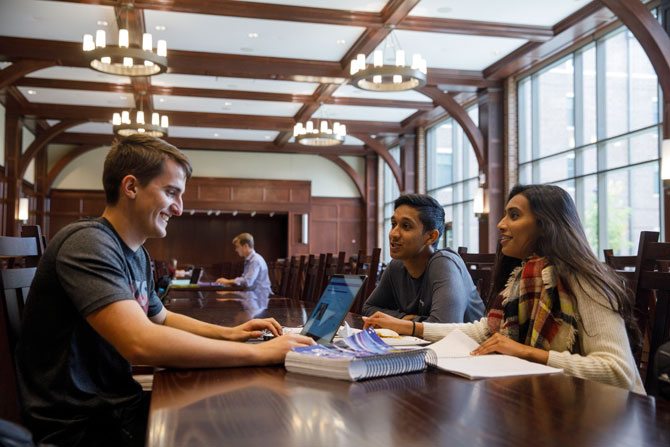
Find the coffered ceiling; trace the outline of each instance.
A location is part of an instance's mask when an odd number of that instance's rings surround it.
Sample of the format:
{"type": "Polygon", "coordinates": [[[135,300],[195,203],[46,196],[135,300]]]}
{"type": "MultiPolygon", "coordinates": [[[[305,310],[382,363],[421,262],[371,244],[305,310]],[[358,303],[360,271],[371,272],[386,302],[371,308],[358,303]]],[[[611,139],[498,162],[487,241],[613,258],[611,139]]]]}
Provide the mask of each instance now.
{"type": "MultiPolygon", "coordinates": [[[[313,117],[335,118],[346,124],[349,131],[391,140],[447,113],[428,97],[416,91],[385,93],[362,91],[348,84],[349,61],[361,52],[368,54],[382,46],[392,28],[406,53],[420,52],[428,62],[428,83],[465,102],[477,88],[501,86],[502,79],[565,47],[577,38],[612,19],[612,14],[597,1],[577,0],[267,0],[263,1],[183,0],[134,1],[134,29],[153,33],[154,39],[168,40],[168,73],[135,80],[98,73],[86,67],[81,48],[82,35],[102,28],[115,37],[121,1],[102,0],[58,1],[26,0],[0,0],[0,59],[6,68],[33,59],[50,65],[11,82],[4,93],[15,96],[23,110],[43,130],[67,120],[87,121],[69,127],[52,141],[74,144],[107,144],[112,140],[111,114],[145,101],[144,108],[170,116],[170,139],[186,148],[280,152],[309,152],[314,150],[292,143],[292,124],[313,117]]],[[[338,153],[360,155],[366,153],[362,141],[349,135],[338,153]]]]}

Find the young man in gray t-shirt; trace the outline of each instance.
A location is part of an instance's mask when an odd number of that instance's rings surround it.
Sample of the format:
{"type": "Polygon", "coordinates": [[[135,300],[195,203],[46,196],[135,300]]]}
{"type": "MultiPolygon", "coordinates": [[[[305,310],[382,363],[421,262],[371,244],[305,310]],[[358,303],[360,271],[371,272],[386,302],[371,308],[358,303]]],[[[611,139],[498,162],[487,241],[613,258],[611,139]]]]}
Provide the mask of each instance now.
{"type": "Polygon", "coordinates": [[[366,317],[380,312],[399,318],[430,322],[448,323],[471,322],[481,318],[484,310],[484,303],[480,298],[464,263],[458,254],[449,249],[445,250],[435,250],[444,226],[444,211],[435,199],[426,195],[413,194],[400,196],[395,202],[395,210],[391,220],[392,227],[389,233],[390,254],[393,259],[384,272],[378,285],[368,298],[363,308],[363,313],[366,317]]]}
{"type": "Polygon", "coordinates": [[[154,292],[149,257],[142,246],[148,237],[165,237],[169,219],[182,213],[182,195],[191,172],[190,162],[178,149],[161,140],[143,135],[134,135],[115,142],[105,161],[103,179],[107,205],[101,218],[69,224],[54,237],[40,261],[24,310],[21,335],[17,348],[17,368],[24,420],[37,441],[62,445],[143,445],[149,401],[131,375],[131,364],[187,368],[270,364],[282,362],[288,349],[314,343],[310,338],[294,335],[283,336],[262,344],[232,343],[261,335],[264,328],[278,336],[282,328],[274,319],[252,320],[239,326],[230,328],[206,323],[166,310],[154,292]]]}

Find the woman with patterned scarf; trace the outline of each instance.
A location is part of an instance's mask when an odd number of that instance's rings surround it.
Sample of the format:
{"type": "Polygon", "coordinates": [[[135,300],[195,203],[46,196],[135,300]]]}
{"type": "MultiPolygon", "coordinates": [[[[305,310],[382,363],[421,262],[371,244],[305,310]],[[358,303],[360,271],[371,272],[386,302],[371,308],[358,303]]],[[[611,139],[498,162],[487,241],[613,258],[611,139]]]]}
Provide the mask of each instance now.
{"type": "Polygon", "coordinates": [[[517,185],[511,190],[505,209],[505,215],[498,224],[500,235],[486,317],[474,323],[454,324],[420,323],[397,319],[379,312],[365,319],[365,326],[389,328],[401,334],[413,334],[431,341],[439,340],[452,330],[459,329],[481,344],[472,355],[495,353],[510,355],[562,369],[567,374],[616,386],[644,394],[644,388],[630,348],[639,344],[640,336],[632,312],[632,300],[623,287],[615,272],[597,259],[589,246],[574,204],[569,194],[559,187],[550,185],[517,185]]]}

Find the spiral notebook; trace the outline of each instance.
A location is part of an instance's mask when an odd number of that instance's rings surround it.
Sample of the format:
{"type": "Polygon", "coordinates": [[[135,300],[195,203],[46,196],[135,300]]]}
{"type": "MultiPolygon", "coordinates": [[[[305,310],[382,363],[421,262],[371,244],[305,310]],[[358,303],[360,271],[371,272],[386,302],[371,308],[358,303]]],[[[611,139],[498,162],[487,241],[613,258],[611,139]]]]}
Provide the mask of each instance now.
{"type": "Polygon", "coordinates": [[[291,372],[351,381],[401,374],[424,370],[427,366],[436,365],[437,359],[434,352],[426,349],[404,350],[398,350],[386,344],[377,334],[374,329],[370,328],[343,339],[339,344],[317,345],[297,348],[287,354],[285,361],[285,368],[291,372]]]}

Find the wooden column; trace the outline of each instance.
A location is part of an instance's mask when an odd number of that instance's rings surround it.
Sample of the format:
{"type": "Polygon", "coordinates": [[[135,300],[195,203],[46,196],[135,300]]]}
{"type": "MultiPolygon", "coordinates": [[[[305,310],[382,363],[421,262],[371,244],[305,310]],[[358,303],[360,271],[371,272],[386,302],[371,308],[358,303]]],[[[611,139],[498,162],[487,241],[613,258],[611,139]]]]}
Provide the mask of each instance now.
{"type": "Polygon", "coordinates": [[[20,115],[18,105],[14,98],[8,95],[6,106],[5,135],[5,176],[7,180],[5,224],[3,230],[3,234],[10,236],[15,236],[19,234],[19,223],[17,219],[18,207],[18,200],[20,196],[22,180],[17,177],[21,153],[23,119],[20,115]]]}
{"type": "Polygon", "coordinates": [[[416,192],[422,194],[426,194],[426,135],[424,127],[416,127],[415,162],[416,171],[415,178],[416,192]]]}
{"type": "Polygon", "coordinates": [[[35,218],[35,223],[41,227],[44,235],[49,228],[46,221],[46,216],[48,209],[46,194],[47,186],[47,179],[48,175],[47,168],[47,146],[38,153],[35,158],[35,189],[36,195],[35,218]]]}
{"type": "Polygon", "coordinates": [[[370,154],[365,157],[365,182],[366,196],[364,199],[365,207],[364,205],[363,227],[361,233],[362,240],[360,246],[365,248],[366,252],[370,253],[372,249],[376,247],[377,243],[377,205],[378,161],[378,156],[374,154],[370,154]]]}
{"type": "Polygon", "coordinates": [[[400,160],[403,178],[403,182],[405,186],[404,193],[416,193],[416,142],[415,134],[405,134],[400,137],[401,157],[401,162],[400,160]]]}
{"type": "Polygon", "coordinates": [[[488,208],[488,217],[480,220],[480,238],[479,242],[480,252],[495,252],[498,235],[497,224],[503,215],[505,195],[504,184],[504,161],[503,148],[504,126],[503,90],[490,88],[478,91],[479,126],[485,141],[485,162],[484,167],[481,171],[485,176],[479,180],[485,180],[484,186],[485,192],[485,208],[488,208]]]}

